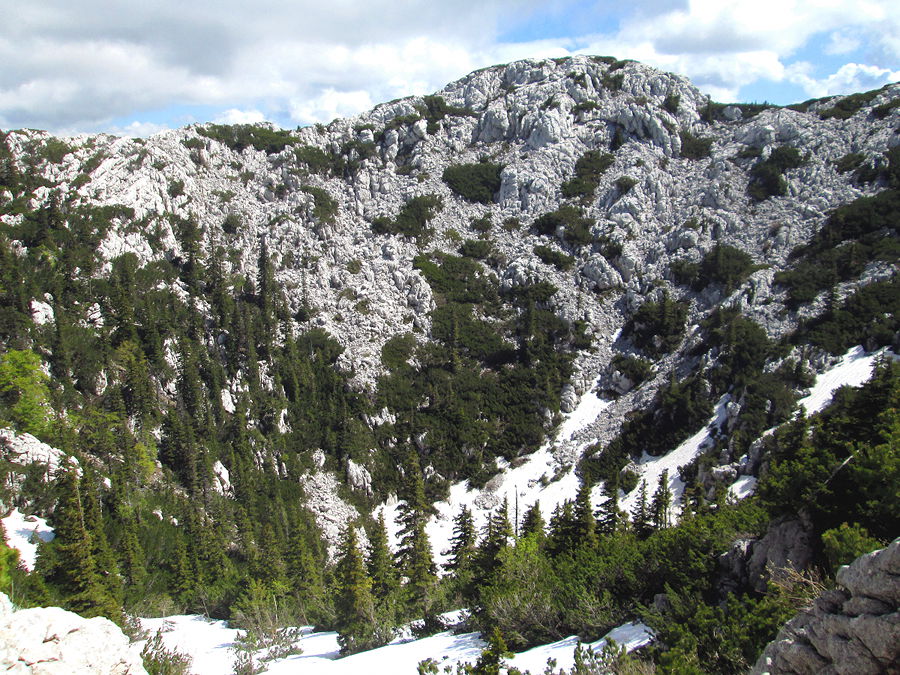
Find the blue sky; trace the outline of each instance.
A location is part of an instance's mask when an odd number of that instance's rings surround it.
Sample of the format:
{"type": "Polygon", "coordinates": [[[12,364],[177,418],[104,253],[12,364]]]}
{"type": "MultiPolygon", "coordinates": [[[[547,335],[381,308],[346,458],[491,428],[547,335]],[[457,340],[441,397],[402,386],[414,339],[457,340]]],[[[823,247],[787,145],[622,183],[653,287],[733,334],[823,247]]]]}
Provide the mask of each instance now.
{"type": "Polygon", "coordinates": [[[0,0],[4,20],[0,31],[0,128],[45,128],[57,133],[103,132],[142,135],[195,122],[251,122],[267,120],[288,128],[359,113],[382,101],[435,90],[477,68],[518,59],[588,53],[635,59],[688,77],[714,100],[783,103],[871,89],[900,79],[900,3],[892,0],[634,0],[630,3],[580,0],[463,0],[440,4],[431,0],[255,0],[194,0],[190,3],[156,0],[125,4],[114,0],[43,0],[38,3],[0,0]]]}

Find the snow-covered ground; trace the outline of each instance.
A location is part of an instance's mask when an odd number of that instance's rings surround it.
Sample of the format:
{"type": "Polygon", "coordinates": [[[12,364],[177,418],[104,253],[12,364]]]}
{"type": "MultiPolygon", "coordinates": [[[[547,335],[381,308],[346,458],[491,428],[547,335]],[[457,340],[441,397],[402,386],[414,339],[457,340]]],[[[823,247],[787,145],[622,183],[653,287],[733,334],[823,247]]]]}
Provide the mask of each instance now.
{"type": "Polygon", "coordinates": [[[21,563],[29,571],[34,569],[37,552],[38,541],[49,542],[55,537],[53,530],[47,523],[45,519],[35,516],[26,516],[14,508],[8,516],[1,520],[6,534],[7,544],[12,548],[18,550],[21,563]]]}
{"type": "MultiPolygon", "coordinates": [[[[477,632],[455,634],[447,631],[417,640],[401,637],[383,647],[339,659],[337,636],[335,632],[307,633],[297,643],[303,653],[265,664],[268,675],[289,675],[297,672],[306,675],[356,675],[360,673],[389,673],[399,675],[416,673],[418,663],[429,658],[434,659],[442,670],[444,665],[477,661],[485,643],[477,632]]],[[[231,672],[234,656],[232,649],[238,631],[229,628],[225,622],[209,620],[197,616],[184,615],[155,619],[141,619],[143,627],[152,632],[162,629],[164,646],[192,656],[192,672],[196,675],[218,675],[231,672]]],[[[555,659],[559,668],[570,668],[574,663],[574,649],[579,640],[573,636],[517,654],[507,662],[536,675],[543,672],[549,658],[555,659]]],[[[588,646],[596,650],[602,648],[605,640],[610,638],[630,651],[648,644],[653,637],[648,628],[641,623],[629,623],[613,629],[606,637],[588,646]]]]}
{"type": "Polygon", "coordinates": [[[858,387],[870,379],[875,365],[881,357],[889,357],[896,360],[898,356],[886,348],[868,354],[862,346],[855,346],[845,353],[837,365],[818,375],[808,395],[799,401],[799,405],[803,407],[808,415],[819,412],[827,406],[831,400],[835,390],[842,386],[849,386],[858,387]]]}

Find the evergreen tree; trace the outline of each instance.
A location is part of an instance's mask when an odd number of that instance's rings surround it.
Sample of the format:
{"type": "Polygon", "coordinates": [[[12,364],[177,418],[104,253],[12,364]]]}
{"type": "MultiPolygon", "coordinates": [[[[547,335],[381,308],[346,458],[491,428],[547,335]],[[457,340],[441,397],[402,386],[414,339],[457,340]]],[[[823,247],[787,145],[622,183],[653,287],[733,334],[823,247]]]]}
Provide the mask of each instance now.
{"type": "Polygon", "coordinates": [[[513,537],[512,530],[508,515],[508,499],[504,498],[503,502],[489,517],[478,553],[478,564],[481,579],[489,579],[492,574],[500,565],[500,554],[509,544],[513,537]]]}
{"type": "Polygon", "coordinates": [[[624,521],[625,513],[619,508],[618,495],[618,474],[616,473],[611,479],[604,482],[603,489],[603,494],[606,498],[604,502],[600,505],[597,512],[598,524],[598,532],[603,535],[610,536],[619,531],[624,521]]]}
{"type": "Polygon", "coordinates": [[[85,525],[85,517],[78,478],[74,469],[69,468],[61,472],[57,479],[57,489],[58,499],[53,519],[56,536],[54,543],[56,565],[50,575],[50,581],[62,591],[66,607],[85,616],[104,616],[116,620],[121,619],[121,608],[101,580],[92,550],[92,541],[85,525]]]}
{"type": "Polygon", "coordinates": [[[672,494],[669,484],[669,476],[668,469],[665,469],[660,476],[657,489],[653,495],[650,510],[653,527],[658,530],[670,527],[671,523],[672,494]]]}
{"type": "Polygon", "coordinates": [[[452,573],[457,579],[471,574],[476,552],[476,532],[472,512],[467,506],[463,505],[454,520],[453,534],[450,541],[450,549],[444,553],[451,558],[444,565],[445,571],[452,573]]]}
{"type": "Polygon", "coordinates": [[[388,536],[383,513],[380,513],[375,526],[371,531],[369,537],[370,548],[367,563],[368,573],[372,580],[375,597],[380,600],[386,600],[399,586],[399,582],[388,541],[388,536]]]}
{"type": "Polygon", "coordinates": [[[336,571],[337,590],[338,592],[335,604],[336,614],[336,625],[339,634],[338,639],[342,654],[349,654],[375,647],[375,623],[376,619],[374,599],[371,592],[372,583],[366,571],[355,528],[351,524],[345,532],[336,571]]]}
{"type": "Polygon", "coordinates": [[[97,493],[97,481],[91,470],[85,467],[80,484],[80,491],[82,502],[85,528],[89,535],[91,546],[91,552],[99,575],[111,596],[121,603],[122,588],[115,557],[109,545],[100,506],[100,499],[97,493]]]}
{"type": "Polygon", "coordinates": [[[575,519],[573,505],[570,500],[566,500],[555,508],[550,520],[548,539],[548,552],[554,557],[564,552],[572,550],[576,546],[575,529],[575,519]]]}
{"type": "Polygon", "coordinates": [[[400,504],[398,519],[400,526],[400,547],[397,554],[401,569],[408,574],[408,570],[412,564],[413,551],[416,546],[416,539],[420,532],[424,532],[424,526],[428,520],[429,505],[425,496],[424,482],[418,458],[414,451],[410,451],[404,469],[404,481],[401,495],[404,501],[400,504]]]}
{"type": "Polygon", "coordinates": [[[639,495],[632,514],[632,521],[634,530],[638,537],[646,537],[650,531],[650,515],[648,509],[648,502],[646,481],[642,479],[641,483],[639,495]]]}
{"type": "Polygon", "coordinates": [[[574,530],[573,535],[576,546],[594,547],[597,543],[596,523],[591,502],[592,482],[587,479],[583,479],[577,494],[574,509],[574,530]]]}
{"type": "Polygon", "coordinates": [[[545,540],[545,523],[538,501],[525,512],[520,533],[522,537],[530,536],[534,536],[540,541],[545,540]]]}

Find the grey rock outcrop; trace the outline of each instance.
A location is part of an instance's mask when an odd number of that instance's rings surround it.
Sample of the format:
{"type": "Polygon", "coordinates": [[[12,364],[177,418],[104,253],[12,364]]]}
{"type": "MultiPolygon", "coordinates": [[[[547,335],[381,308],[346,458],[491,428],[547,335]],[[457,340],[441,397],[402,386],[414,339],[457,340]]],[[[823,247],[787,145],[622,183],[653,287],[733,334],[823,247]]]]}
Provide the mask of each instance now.
{"type": "Polygon", "coordinates": [[[129,641],[120,628],[106,618],[99,617],[87,619],[58,607],[37,608],[15,611],[6,595],[0,593],[0,671],[14,675],[146,675],[146,671],[140,658],[130,646],[129,641]]]}
{"type": "Polygon", "coordinates": [[[752,675],[808,674],[827,675],[874,675],[880,673],[900,673],[900,542],[899,538],[884,549],[867,554],[839,570],[837,577],[838,588],[824,593],[816,600],[812,608],[796,616],[780,630],[775,640],[768,645],[751,671],[752,675]]]}

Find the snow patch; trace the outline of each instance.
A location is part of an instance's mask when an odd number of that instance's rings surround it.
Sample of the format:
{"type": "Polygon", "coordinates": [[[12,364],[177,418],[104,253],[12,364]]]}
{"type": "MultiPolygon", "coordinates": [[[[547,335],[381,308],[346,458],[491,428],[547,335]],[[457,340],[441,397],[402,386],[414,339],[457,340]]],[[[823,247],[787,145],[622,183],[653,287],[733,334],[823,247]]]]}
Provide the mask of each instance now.
{"type": "Polygon", "coordinates": [[[37,546],[39,542],[48,542],[56,538],[52,528],[48,525],[45,519],[35,516],[26,516],[14,508],[10,514],[1,520],[6,536],[7,544],[18,551],[21,563],[28,571],[32,571],[35,565],[37,553],[37,546]]]}
{"type": "MultiPolygon", "coordinates": [[[[685,486],[678,473],[678,469],[694,460],[708,445],[712,439],[712,433],[725,422],[727,414],[727,406],[730,401],[730,396],[726,394],[720,398],[716,404],[714,412],[709,422],[705,427],[667,454],[659,456],[651,456],[644,453],[637,468],[641,479],[646,481],[648,495],[652,495],[656,488],[660,477],[664,471],[669,470],[669,486],[673,495],[673,516],[680,510],[677,505],[681,499],[685,486]]],[[[629,513],[634,509],[640,494],[639,485],[621,501],[620,507],[629,513]]]]}
{"type": "Polygon", "coordinates": [[[895,360],[899,357],[886,348],[867,354],[862,346],[856,346],[847,351],[836,366],[817,376],[809,395],[799,401],[799,405],[805,409],[807,415],[811,415],[824,409],[831,401],[834,391],[843,386],[859,387],[870,379],[875,365],[882,356],[889,356],[895,360]]]}
{"type": "Polygon", "coordinates": [[[757,482],[757,478],[753,476],[740,476],[729,488],[729,494],[737,499],[745,499],[755,493],[757,482]]]}

